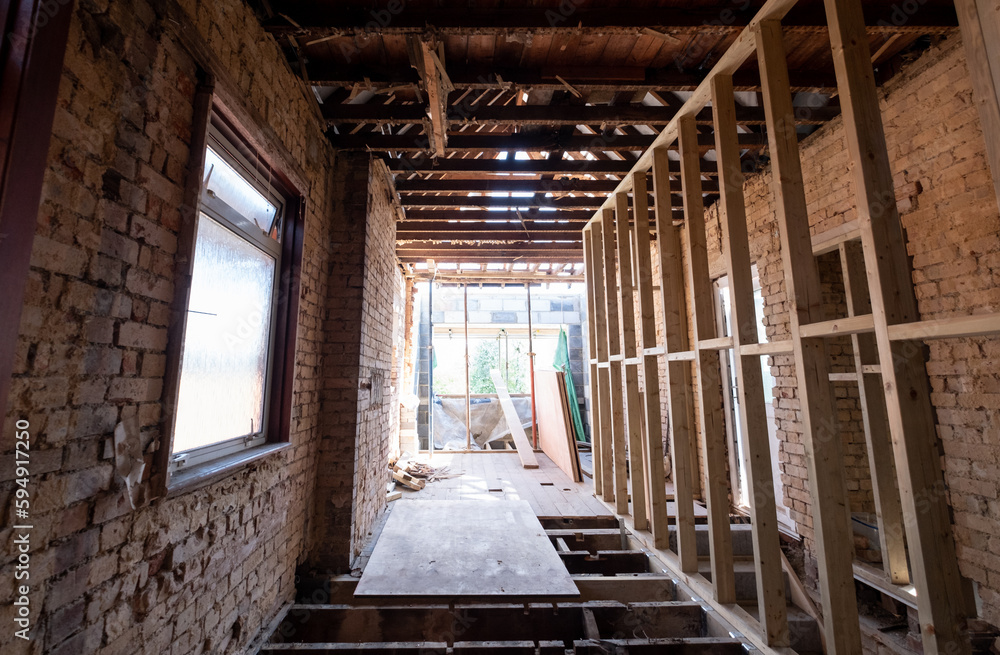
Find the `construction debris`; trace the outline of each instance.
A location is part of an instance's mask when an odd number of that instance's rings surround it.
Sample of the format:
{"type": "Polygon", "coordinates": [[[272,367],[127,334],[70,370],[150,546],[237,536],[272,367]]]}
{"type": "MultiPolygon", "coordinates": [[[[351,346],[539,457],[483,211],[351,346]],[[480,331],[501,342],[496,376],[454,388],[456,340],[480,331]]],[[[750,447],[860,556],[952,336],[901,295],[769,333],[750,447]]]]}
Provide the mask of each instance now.
{"type": "Polygon", "coordinates": [[[409,459],[404,460],[405,454],[397,458],[390,458],[389,467],[391,479],[413,490],[423,489],[427,482],[431,482],[458,477],[463,473],[452,473],[447,466],[441,467],[434,467],[428,464],[409,459]]]}

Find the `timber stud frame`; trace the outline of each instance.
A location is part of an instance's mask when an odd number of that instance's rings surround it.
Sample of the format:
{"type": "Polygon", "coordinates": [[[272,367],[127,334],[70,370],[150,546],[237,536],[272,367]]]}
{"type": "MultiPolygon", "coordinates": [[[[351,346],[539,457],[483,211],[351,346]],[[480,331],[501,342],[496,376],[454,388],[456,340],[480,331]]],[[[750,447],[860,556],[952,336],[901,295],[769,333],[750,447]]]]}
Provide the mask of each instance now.
{"type": "Polygon", "coordinates": [[[774,494],[759,357],[793,354],[799,390],[812,508],[827,653],[862,653],[853,568],[853,550],[843,460],[830,380],[845,377],[831,374],[825,340],[851,334],[859,387],[887,580],[915,586],[924,653],[969,653],[966,619],[975,616],[970,587],[959,571],[935,429],[935,420],[921,342],[932,339],[1000,334],[1000,313],[921,322],[917,308],[903,228],[899,217],[860,0],[824,0],[858,208],[858,221],[819,241],[810,237],[781,20],[796,4],[795,0],[768,0],[583,229],[592,357],[595,490],[662,561],[765,653],[790,652],[774,494]],[[757,56],[773,176],[771,183],[790,307],[791,340],[758,344],[754,321],[754,305],[733,78],[745,60],[757,56]],[[743,434],[751,435],[746,456],[760,620],[734,603],[725,446],[718,392],[720,352],[734,350],[743,434]],[[733,314],[733,336],[716,338],[706,252],[698,120],[709,106],[714,124],[723,254],[733,314]],[[839,251],[850,313],[846,319],[823,321],[817,253],[839,251]],[[698,573],[693,505],[698,478],[695,437],[700,433],[711,549],[711,582],[698,573]],[[651,171],[665,342],[657,346],[653,310],[646,177],[651,171]],[[677,528],[677,552],[668,550],[660,437],[668,433],[675,494],[671,515],[677,528]],[[667,421],[659,411],[658,357],[665,358],[667,421]],[[633,311],[633,271],[637,280],[640,323],[636,332],[633,311]],[[627,497],[626,445],[632,458],[632,501],[627,497]],[[676,227],[673,200],[683,204],[683,228],[676,227]],[[642,366],[646,397],[639,396],[635,370],[642,366]],[[870,427],[888,421],[888,436],[870,427]],[[668,158],[668,150],[679,150],[680,162],[668,158]]]}

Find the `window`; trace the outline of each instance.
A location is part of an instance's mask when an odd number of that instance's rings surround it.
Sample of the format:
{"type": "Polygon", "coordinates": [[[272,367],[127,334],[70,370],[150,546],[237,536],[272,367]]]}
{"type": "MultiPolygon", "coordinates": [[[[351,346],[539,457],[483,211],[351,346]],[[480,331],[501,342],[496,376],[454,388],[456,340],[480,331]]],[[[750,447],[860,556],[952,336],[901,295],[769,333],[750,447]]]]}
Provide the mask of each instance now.
{"type": "Polygon", "coordinates": [[[301,253],[295,220],[299,203],[285,183],[244,144],[221,116],[213,112],[208,131],[193,239],[187,250],[190,254],[190,277],[178,346],[173,351],[177,367],[176,400],[170,421],[169,474],[184,476],[197,466],[240,455],[270,441],[287,441],[287,422],[281,422],[290,403],[289,372],[298,290],[292,287],[301,253]]]}
{"type": "MultiPolygon", "coordinates": [[[[741,411],[734,351],[730,349],[721,356],[722,378],[727,384],[723,395],[729,444],[731,482],[736,508],[748,511],[750,500],[749,482],[746,470],[747,435],[743,434],[740,418],[741,411]]],[[[765,399],[765,408],[768,421],[768,438],[771,460],[774,495],[779,525],[786,533],[795,534],[796,529],[789,512],[789,508],[784,505],[784,487],[782,482],[779,455],[781,446],[777,434],[777,423],[772,399],[775,381],[766,357],[761,357],[761,373],[765,399]]],[[[727,275],[714,281],[718,333],[719,337],[732,336],[732,314],[727,275]]],[[[763,321],[765,305],[755,263],[752,268],[757,338],[760,343],[766,343],[768,339],[763,321]]]]}

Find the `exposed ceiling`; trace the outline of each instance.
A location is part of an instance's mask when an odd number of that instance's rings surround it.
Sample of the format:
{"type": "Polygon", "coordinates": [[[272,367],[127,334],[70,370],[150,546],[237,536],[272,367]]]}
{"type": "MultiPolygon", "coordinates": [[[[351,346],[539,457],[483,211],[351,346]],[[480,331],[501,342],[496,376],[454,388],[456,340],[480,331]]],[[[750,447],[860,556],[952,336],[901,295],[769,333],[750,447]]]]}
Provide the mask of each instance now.
{"type": "MultiPolygon", "coordinates": [[[[261,20],[285,50],[292,68],[312,86],[335,148],[370,151],[384,158],[395,178],[405,217],[397,224],[397,255],[416,273],[435,270],[474,276],[530,275],[562,279],[582,276],[581,228],[758,10],[762,0],[731,0],[714,2],[565,0],[389,2],[284,0],[260,3],[261,20]]],[[[805,136],[840,112],[821,1],[804,1],[783,21],[800,134],[805,136]]],[[[873,62],[885,80],[907,56],[958,24],[951,1],[927,0],[910,15],[897,2],[865,2],[873,62]]],[[[741,108],[738,115],[747,171],[767,162],[763,112],[758,103],[759,80],[753,60],[734,76],[741,108]]],[[[706,201],[716,196],[711,110],[698,116],[706,201]]]]}

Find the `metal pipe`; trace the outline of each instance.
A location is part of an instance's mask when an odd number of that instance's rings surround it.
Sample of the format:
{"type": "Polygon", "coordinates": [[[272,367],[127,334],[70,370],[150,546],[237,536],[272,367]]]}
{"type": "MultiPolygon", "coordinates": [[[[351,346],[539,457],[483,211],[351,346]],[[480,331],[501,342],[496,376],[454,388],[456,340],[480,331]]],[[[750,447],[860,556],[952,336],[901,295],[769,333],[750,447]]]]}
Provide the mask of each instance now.
{"type": "Polygon", "coordinates": [[[429,383],[428,388],[428,445],[429,459],[432,459],[434,451],[433,409],[434,407],[433,377],[434,369],[434,355],[433,342],[434,338],[433,325],[433,291],[434,279],[432,278],[428,284],[428,312],[429,334],[428,357],[428,379],[429,383]]]}
{"type": "Polygon", "coordinates": [[[470,391],[469,328],[468,291],[468,285],[463,285],[464,295],[464,319],[465,353],[465,376],[466,398],[466,423],[467,429],[466,450],[470,450],[472,438],[471,427],[471,395],[470,391]]]}
{"type": "Polygon", "coordinates": [[[531,398],[531,413],[532,419],[531,423],[533,448],[538,449],[538,437],[536,419],[535,383],[534,364],[535,354],[533,348],[530,283],[525,283],[527,295],[528,336],[529,353],[528,351],[529,361],[530,390],[531,398]]]}

